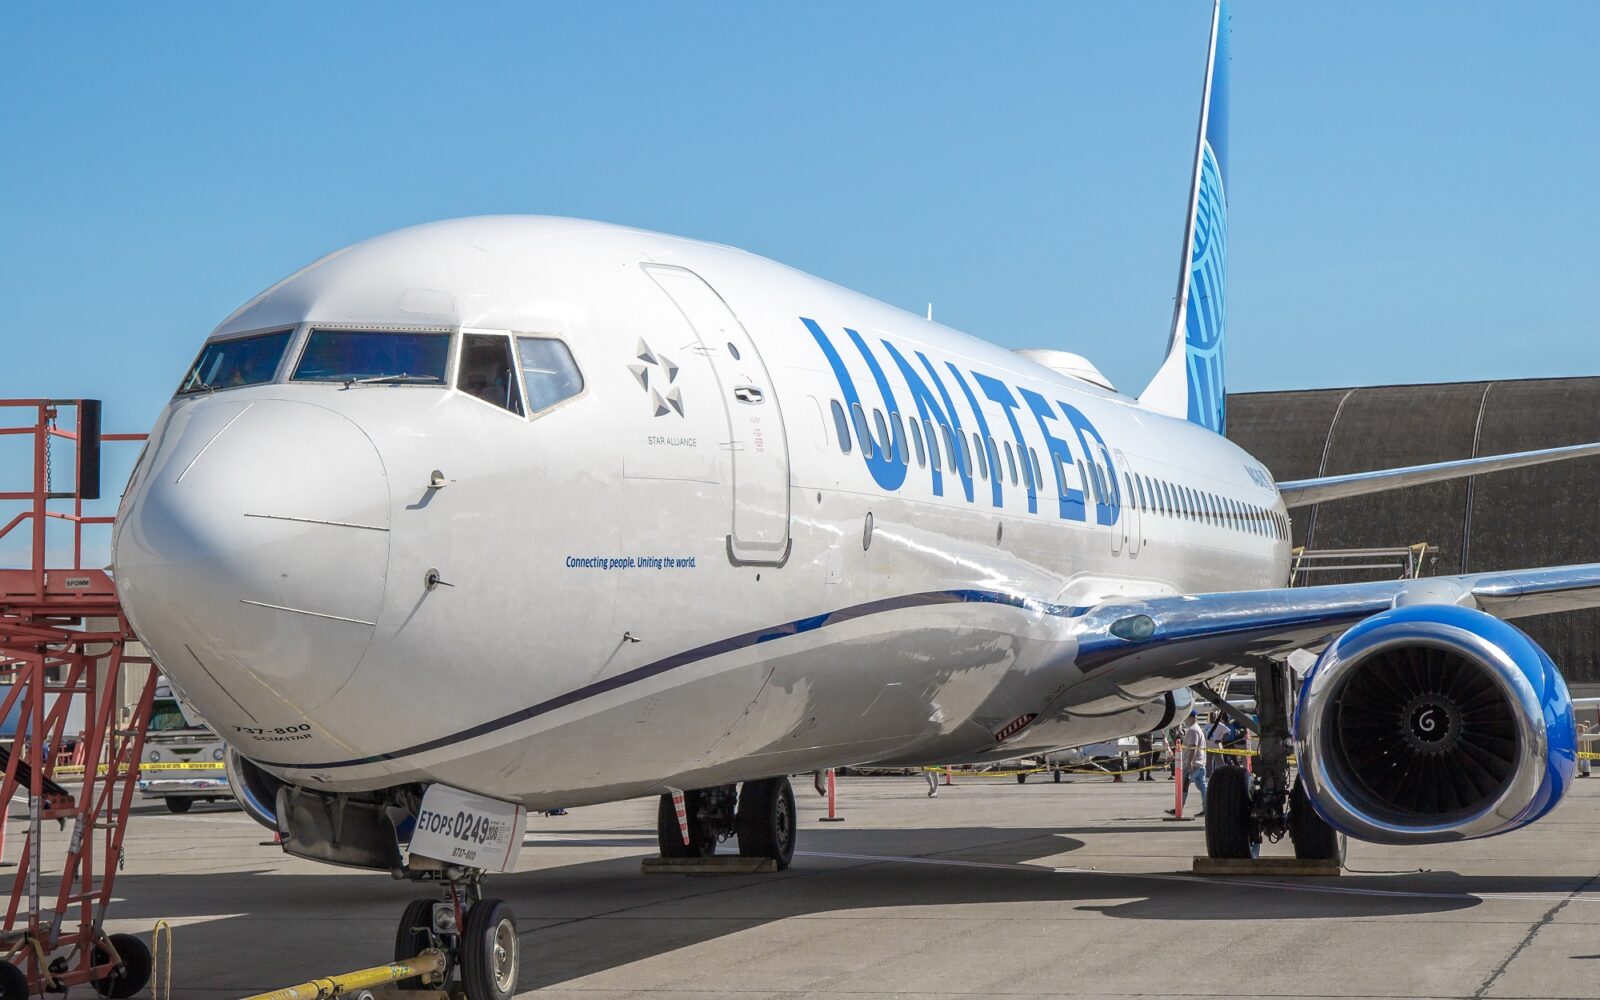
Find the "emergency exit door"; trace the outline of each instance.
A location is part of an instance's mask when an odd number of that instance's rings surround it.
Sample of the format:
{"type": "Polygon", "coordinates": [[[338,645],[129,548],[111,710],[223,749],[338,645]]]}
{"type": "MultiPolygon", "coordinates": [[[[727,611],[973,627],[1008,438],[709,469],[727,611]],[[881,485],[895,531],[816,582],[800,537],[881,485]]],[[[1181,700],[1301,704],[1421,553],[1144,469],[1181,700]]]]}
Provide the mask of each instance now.
{"type": "Polygon", "coordinates": [[[671,300],[692,329],[715,374],[729,435],[724,445],[731,452],[732,504],[728,550],[731,561],[749,564],[783,564],[790,548],[789,458],[783,420],[771,379],[753,340],[723,299],[697,273],[675,265],[643,264],[643,269],[671,300]]]}
{"type": "MultiPolygon", "coordinates": [[[[1119,519],[1122,525],[1123,537],[1129,556],[1137,556],[1142,542],[1142,508],[1136,491],[1137,487],[1134,481],[1135,473],[1125,454],[1119,448],[1115,453],[1122,478],[1119,485],[1122,493],[1122,507],[1119,519]]],[[[1112,471],[1113,478],[1117,475],[1118,471],[1112,471]]]]}

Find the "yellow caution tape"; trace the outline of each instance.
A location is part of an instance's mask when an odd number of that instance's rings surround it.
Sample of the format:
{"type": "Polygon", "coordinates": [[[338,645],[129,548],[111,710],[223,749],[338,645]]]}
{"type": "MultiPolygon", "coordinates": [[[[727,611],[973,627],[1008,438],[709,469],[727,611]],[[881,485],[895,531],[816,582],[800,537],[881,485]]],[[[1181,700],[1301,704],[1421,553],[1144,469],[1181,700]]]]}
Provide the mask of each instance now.
{"type": "MultiPolygon", "coordinates": [[[[139,772],[171,771],[176,770],[197,770],[218,771],[226,769],[223,762],[142,762],[138,768],[139,772]]],[[[63,765],[55,768],[51,773],[55,777],[83,775],[87,770],[83,765],[63,765]]],[[[103,775],[109,773],[110,769],[108,765],[100,765],[97,769],[97,774],[103,775]]],[[[125,767],[122,773],[126,773],[125,767]]]]}

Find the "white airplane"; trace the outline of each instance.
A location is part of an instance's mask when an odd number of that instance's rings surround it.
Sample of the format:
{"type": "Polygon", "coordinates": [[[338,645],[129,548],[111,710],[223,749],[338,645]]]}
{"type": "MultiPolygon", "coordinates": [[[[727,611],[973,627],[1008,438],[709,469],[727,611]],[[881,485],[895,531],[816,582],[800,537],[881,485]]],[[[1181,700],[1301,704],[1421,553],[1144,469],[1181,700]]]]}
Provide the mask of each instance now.
{"type": "Polygon", "coordinates": [[[300,856],[436,880],[449,891],[406,909],[397,951],[447,946],[474,1000],[510,996],[517,976],[515,921],[503,903],[481,898],[482,876],[514,861],[525,811],[660,795],[662,852],[703,855],[733,836],[741,853],[788,863],[796,840],[790,774],[847,764],[911,765],[1008,758],[1152,731],[1188,706],[1187,686],[1242,669],[1256,670],[1262,756],[1254,773],[1222,767],[1213,778],[1205,821],[1210,853],[1243,858],[1287,833],[1302,857],[1336,856],[1341,834],[1392,843],[1437,843],[1513,830],[1549,812],[1570,784],[1577,745],[1569,696],[1550,658],[1507,619],[1600,603],[1600,565],[1288,589],[1291,510],[1317,502],[1599,453],[1597,444],[1285,483],[1225,437],[1227,12],[1214,17],[1175,310],[1166,361],[1140,395],[1122,394],[1086,359],[1059,350],[1006,350],[781,265],[731,248],[593,222],[541,217],[477,217],[399,230],[333,253],[267,289],[215,328],[155,427],[121,503],[114,570],[131,621],[170,679],[233,747],[232,778],[247,807],[300,856]],[[1289,657],[1314,658],[1291,714],[1289,657]]]}

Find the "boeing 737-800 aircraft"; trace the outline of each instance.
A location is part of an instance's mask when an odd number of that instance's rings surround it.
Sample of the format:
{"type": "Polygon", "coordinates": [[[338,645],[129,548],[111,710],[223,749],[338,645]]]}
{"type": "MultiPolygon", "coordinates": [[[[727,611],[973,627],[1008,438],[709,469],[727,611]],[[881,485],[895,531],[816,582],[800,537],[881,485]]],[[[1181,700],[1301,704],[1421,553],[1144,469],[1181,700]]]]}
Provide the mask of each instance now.
{"type": "Polygon", "coordinates": [[[261,293],[213,331],[151,435],[120,509],[114,568],[130,619],[168,676],[231,744],[234,783],[247,807],[301,856],[440,881],[450,891],[405,911],[398,950],[448,947],[474,1000],[508,996],[515,986],[516,927],[504,903],[481,899],[482,874],[511,866],[527,810],[661,795],[661,850],[701,854],[736,836],[740,852],[788,863],[796,838],[790,774],[857,762],[909,765],[1005,758],[1155,730],[1188,704],[1188,687],[1238,669],[1255,669],[1262,756],[1254,774],[1223,767],[1212,780],[1205,836],[1214,856],[1245,857],[1287,833],[1302,857],[1336,856],[1342,834],[1388,843],[1440,843],[1515,829],[1549,812],[1569,785],[1576,753],[1572,706],[1547,654],[1505,619],[1600,603],[1600,564],[1343,586],[1287,588],[1292,510],[1312,503],[1600,452],[1592,445],[1285,483],[1225,437],[1228,15],[1215,9],[1175,310],[1166,362],[1139,396],[1120,393],[1086,359],[1057,350],[1009,351],[738,249],[592,222],[540,217],[480,217],[406,228],[330,254],[261,293]]]}

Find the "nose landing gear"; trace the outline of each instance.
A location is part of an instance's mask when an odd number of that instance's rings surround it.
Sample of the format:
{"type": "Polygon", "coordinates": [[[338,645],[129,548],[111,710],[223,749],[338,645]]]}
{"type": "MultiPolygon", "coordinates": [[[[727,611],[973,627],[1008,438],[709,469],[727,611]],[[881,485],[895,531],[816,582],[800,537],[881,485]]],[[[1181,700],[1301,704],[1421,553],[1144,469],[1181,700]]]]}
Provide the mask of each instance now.
{"type": "Polygon", "coordinates": [[[444,900],[423,897],[412,901],[405,909],[397,931],[395,957],[397,961],[409,959],[428,949],[438,949],[446,955],[445,967],[435,984],[412,978],[396,984],[402,989],[423,990],[450,983],[458,971],[459,989],[449,989],[450,994],[463,993],[468,1000],[509,1000],[516,992],[519,974],[520,947],[515,918],[505,900],[482,897],[483,872],[473,871],[448,880],[444,900]]]}

